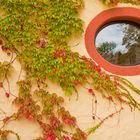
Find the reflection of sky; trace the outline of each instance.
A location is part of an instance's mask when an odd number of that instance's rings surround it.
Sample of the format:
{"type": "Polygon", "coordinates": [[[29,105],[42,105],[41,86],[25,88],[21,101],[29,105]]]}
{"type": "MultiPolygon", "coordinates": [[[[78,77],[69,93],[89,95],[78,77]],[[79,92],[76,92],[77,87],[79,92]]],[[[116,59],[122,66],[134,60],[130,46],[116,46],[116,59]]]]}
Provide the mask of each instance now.
{"type": "Polygon", "coordinates": [[[113,24],[108,26],[107,26],[100,31],[97,35],[95,43],[96,43],[96,47],[99,47],[102,43],[107,41],[108,42],[115,42],[117,45],[115,49],[113,51],[114,53],[118,51],[122,51],[120,52],[125,53],[127,52],[127,48],[126,50],[125,46],[122,45],[123,33],[122,28],[124,27],[119,25],[121,24],[113,24]]]}

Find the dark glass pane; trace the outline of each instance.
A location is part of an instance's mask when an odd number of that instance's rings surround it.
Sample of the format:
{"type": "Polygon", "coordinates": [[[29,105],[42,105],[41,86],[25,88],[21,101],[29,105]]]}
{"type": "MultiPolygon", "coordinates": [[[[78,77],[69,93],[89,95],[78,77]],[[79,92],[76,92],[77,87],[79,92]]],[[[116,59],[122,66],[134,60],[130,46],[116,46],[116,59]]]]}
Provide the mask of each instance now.
{"type": "Polygon", "coordinates": [[[99,30],[101,31],[98,31],[95,41],[96,48],[102,57],[111,63],[116,65],[125,66],[132,66],[140,64],[140,28],[137,24],[129,22],[113,22],[113,23],[106,25],[99,30]]]}

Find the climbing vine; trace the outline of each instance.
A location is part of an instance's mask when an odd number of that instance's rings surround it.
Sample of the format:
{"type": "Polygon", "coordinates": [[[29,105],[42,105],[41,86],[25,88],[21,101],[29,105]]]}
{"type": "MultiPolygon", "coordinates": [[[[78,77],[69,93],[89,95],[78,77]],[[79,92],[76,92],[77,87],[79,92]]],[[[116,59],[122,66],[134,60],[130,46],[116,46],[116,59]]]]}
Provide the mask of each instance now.
{"type": "MultiPolygon", "coordinates": [[[[87,133],[82,131],[78,126],[76,122],[76,118],[70,115],[70,113],[63,107],[64,99],[55,93],[49,93],[47,90],[47,79],[58,83],[65,93],[65,95],[70,96],[76,93],[78,98],[78,93],[77,86],[85,87],[92,99],[95,99],[93,103],[97,104],[96,93],[94,90],[98,90],[104,98],[113,103],[117,102],[128,105],[132,109],[136,108],[140,110],[140,104],[132,97],[128,88],[135,92],[136,94],[140,95],[140,90],[134,87],[130,82],[123,78],[105,73],[98,64],[97,64],[91,59],[71,51],[70,46],[68,46],[68,42],[72,35],[80,35],[83,31],[83,21],[78,16],[79,12],[84,8],[84,2],[80,0],[10,0],[0,0],[0,42],[1,50],[5,52],[11,58],[9,62],[0,62],[0,87],[5,91],[5,95],[7,98],[14,97],[13,104],[18,107],[18,111],[10,116],[6,117],[2,119],[3,125],[0,130],[0,140],[7,140],[9,134],[15,135],[18,140],[20,139],[19,135],[11,130],[5,130],[5,125],[10,122],[22,118],[26,118],[27,120],[37,122],[42,130],[42,136],[35,140],[53,140],[57,139],[62,140],[86,140],[88,135],[92,133],[103,124],[105,120],[122,111],[123,107],[106,117],[96,126],[90,129],[87,133]],[[26,75],[24,80],[18,79],[17,84],[19,87],[19,92],[18,97],[11,93],[10,86],[8,93],[3,84],[5,80],[9,84],[9,77],[14,69],[12,65],[14,61],[19,61],[21,65],[21,72],[24,71],[26,75]],[[36,90],[32,93],[32,83],[35,83],[36,90]],[[88,83],[87,87],[84,86],[88,83]]],[[[104,0],[104,4],[109,4],[114,3],[114,1],[104,0]]],[[[96,119],[97,115],[92,112],[93,119],[96,119]]],[[[119,2],[130,2],[128,1],[116,1],[119,2]]],[[[138,1],[134,0],[133,4],[138,1]]]]}

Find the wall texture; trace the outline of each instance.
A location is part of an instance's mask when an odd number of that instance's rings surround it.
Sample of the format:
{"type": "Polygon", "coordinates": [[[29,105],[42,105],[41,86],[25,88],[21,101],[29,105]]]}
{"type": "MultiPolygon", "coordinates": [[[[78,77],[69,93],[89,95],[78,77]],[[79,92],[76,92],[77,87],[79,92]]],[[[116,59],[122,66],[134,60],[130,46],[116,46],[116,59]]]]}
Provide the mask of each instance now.
{"type": "MultiPolygon", "coordinates": [[[[87,139],[89,140],[140,140],[140,111],[135,110],[132,113],[129,107],[125,107],[125,109],[121,114],[114,117],[105,122],[105,124],[92,135],[87,139]]],[[[91,106],[92,102],[91,101],[91,97],[87,94],[87,90],[84,88],[79,87],[79,99],[80,100],[76,101],[76,96],[73,96],[69,98],[65,96],[66,103],[66,107],[69,111],[70,109],[71,114],[76,116],[79,125],[83,130],[87,130],[90,127],[95,126],[93,125],[97,122],[94,122],[91,115],[91,106]]],[[[10,123],[7,127],[7,128],[12,129],[16,132],[21,136],[21,140],[32,140],[40,135],[41,131],[37,125],[32,123],[25,120],[21,120],[19,121],[10,123]]],[[[106,9],[110,7],[106,7],[99,1],[101,0],[85,0],[85,7],[80,16],[85,21],[84,27],[85,31],[89,23],[97,14],[106,9]]],[[[98,106],[97,115],[101,117],[102,118],[106,116],[110,113],[115,111],[115,108],[113,104],[109,105],[108,101],[104,101],[100,95],[99,93],[98,100],[98,106]]],[[[89,57],[85,47],[84,36],[84,32],[82,37],[73,37],[69,43],[72,47],[72,50],[78,52],[82,55],[85,55],[89,57]]],[[[12,98],[8,99],[4,96],[4,91],[0,89],[0,108],[7,111],[6,113],[10,115],[11,114],[17,109],[15,107],[11,105],[12,101],[12,98]]],[[[16,83],[20,70],[20,65],[18,62],[14,62],[13,67],[14,65],[15,71],[10,80],[11,90],[11,92],[18,94],[17,92],[18,86],[17,88],[16,83]]],[[[52,82],[48,81],[48,89],[50,92],[54,92],[58,93],[63,96],[64,96],[63,92],[59,86],[55,83],[50,83],[52,82]]],[[[130,80],[136,87],[140,89],[140,74],[139,76],[135,76],[127,77],[126,78],[130,80]]],[[[0,61],[8,60],[10,58],[0,50],[0,61]]],[[[120,4],[118,6],[122,7],[123,6],[127,6],[132,7],[132,5],[128,5],[120,4]]],[[[11,136],[9,139],[14,140],[14,137],[11,136]]],[[[21,79],[25,77],[23,72],[22,75],[21,79]]],[[[140,102],[140,98],[134,95],[135,96],[140,102]]],[[[120,107],[119,103],[118,105],[118,109],[120,107]]],[[[1,113],[0,117],[2,117],[1,113]]],[[[7,86],[6,83],[5,86],[7,86]]]]}

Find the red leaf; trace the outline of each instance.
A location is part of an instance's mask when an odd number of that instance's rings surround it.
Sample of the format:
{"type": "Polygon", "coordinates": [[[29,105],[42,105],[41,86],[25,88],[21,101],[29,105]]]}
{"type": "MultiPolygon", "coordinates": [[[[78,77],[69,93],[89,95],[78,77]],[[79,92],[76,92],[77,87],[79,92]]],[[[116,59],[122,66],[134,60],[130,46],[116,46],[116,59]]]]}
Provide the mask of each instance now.
{"type": "Polygon", "coordinates": [[[6,92],[5,95],[8,99],[10,97],[10,93],[6,92]]]}

